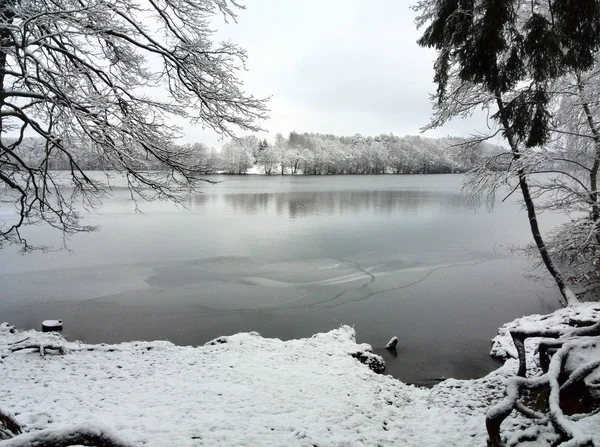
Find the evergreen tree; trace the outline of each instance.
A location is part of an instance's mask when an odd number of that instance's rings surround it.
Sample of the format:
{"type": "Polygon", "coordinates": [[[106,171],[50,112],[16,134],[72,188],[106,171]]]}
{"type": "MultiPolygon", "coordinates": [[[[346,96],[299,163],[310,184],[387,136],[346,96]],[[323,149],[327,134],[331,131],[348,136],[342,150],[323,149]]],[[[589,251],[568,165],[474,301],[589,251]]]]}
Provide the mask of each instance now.
{"type": "MultiPolygon", "coordinates": [[[[435,65],[435,81],[437,85],[437,111],[432,126],[438,126],[455,116],[466,116],[477,106],[496,109],[492,117],[498,124],[511,149],[511,159],[506,172],[514,169],[527,211],[533,238],[543,261],[567,301],[575,299],[555,263],[541,234],[530,185],[530,170],[526,163],[526,149],[547,143],[551,133],[551,103],[553,82],[568,73],[589,70],[594,64],[594,57],[600,45],[600,2],[596,0],[550,0],[546,2],[510,0],[423,0],[414,8],[421,13],[416,24],[428,26],[418,42],[423,46],[436,48],[438,55],[435,65]]],[[[485,180],[477,179],[475,185],[485,184],[485,180]]],[[[489,174],[489,169],[481,169],[484,176],[489,174]]]]}

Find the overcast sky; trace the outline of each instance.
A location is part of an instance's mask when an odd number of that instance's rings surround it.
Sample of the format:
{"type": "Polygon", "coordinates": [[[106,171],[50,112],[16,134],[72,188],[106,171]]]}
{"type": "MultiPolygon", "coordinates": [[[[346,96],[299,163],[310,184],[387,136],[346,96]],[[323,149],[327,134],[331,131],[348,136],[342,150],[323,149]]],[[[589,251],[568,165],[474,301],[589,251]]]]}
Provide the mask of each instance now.
{"type": "MultiPolygon", "coordinates": [[[[271,139],[278,131],[285,135],[291,131],[329,133],[341,135],[394,133],[398,135],[415,134],[427,123],[431,113],[429,94],[436,90],[432,82],[435,53],[416,44],[419,34],[413,23],[415,14],[410,8],[414,0],[246,0],[246,10],[239,11],[237,23],[226,24],[220,19],[214,22],[218,29],[217,38],[231,40],[246,49],[249,57],[248,70],[241,75],[247,91],[259,97],[271,96],[269,120],[262,124],[271,139]]],[[[486,128],[485,116],[481,114],[468,120],[455,120],[442,129],[428,132],[425,136],[466,135],[486,128]]],[[[203,141],[211,145],[220,145],[217,136],[198,127],[185,126],[186,141],[203,141]]]]}

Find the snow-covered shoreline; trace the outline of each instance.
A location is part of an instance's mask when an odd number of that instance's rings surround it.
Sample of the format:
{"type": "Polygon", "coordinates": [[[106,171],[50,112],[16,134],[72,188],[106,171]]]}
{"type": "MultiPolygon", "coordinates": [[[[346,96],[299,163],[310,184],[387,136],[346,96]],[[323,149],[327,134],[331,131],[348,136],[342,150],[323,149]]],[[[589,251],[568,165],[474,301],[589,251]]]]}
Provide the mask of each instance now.
{"type": "Polygon", "coordinates": [[[375,373],[355,359],[352,354],[369,352],[370,346],[356,343],[354,330],[347,326],[305,339],[285,341],[263,338],[255,333],[236,334],[199,347],[176,346],[164,341],[123,343],[115,345],[91,345],[66,341],[57,334],[17,330],[5,323],[0,326],[0,408],[11,413],[30,433],[39,430],[67,430],[76,426],[101,427],[105,431],[139,446],[254,445],[308,446],[375,445],[414,446],[486,445],[485,411],[503,397],[505,380],[517,371],[517,362],[512,356],[508,326],[515,324],[566,324],[572,318],[600,315],[600,303],[559,310],[550,316],[529,316],[503,326],[494,340],[493,353],[507,358],[505,365],[483,378],[474,380],[447,380],[431,389],[407,385],[389,376],[375,373]],[[57,355],[49,351],[44,357],[30,349],[14,351],[10,349],[24,344],[50,344],[64,346],[66,355],[57,355]]]}

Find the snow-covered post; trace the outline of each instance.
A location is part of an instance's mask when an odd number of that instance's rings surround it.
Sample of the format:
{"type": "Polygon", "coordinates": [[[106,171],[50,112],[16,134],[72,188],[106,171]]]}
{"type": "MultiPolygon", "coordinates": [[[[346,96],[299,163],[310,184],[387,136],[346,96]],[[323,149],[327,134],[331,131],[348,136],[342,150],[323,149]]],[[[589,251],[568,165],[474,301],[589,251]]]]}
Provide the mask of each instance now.
{"type": "Polygon", "coordinates": [[[63,324],[62,320],[58,319],[60,320],[44,320],[42,323],[42,331],[45,332],[54,332],[61,331],[63,328],[63,324]]]}
{"type": "Polygon", "coordinates": [[[386,349],[391,350],[395,350],[398,343],[398,338],[395,336],[390,339],[386,346],[386,349]]]}

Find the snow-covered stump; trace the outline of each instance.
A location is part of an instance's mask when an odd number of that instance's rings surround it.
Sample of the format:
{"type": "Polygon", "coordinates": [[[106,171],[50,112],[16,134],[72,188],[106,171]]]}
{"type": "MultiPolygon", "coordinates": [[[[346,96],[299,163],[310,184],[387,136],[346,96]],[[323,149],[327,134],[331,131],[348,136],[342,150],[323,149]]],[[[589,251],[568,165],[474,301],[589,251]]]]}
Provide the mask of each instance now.
{"type": "Polygon", "coordinates": [[[386,349],[391,350],[396,350],[396,347],[398,343],[398,337],[395,336],[390,339],[386,346],[386,349]]]}
{"type": "Polygon", "coordinates": [[[63,327],[63,323],[61,319],[57,320],[44,320],[42,323],[42,332],[58,332],[62,331],[63,327]]]}

